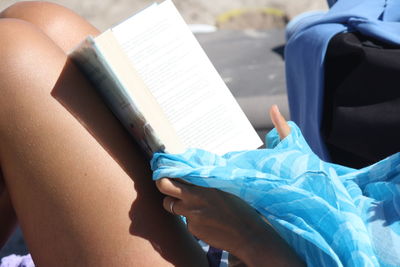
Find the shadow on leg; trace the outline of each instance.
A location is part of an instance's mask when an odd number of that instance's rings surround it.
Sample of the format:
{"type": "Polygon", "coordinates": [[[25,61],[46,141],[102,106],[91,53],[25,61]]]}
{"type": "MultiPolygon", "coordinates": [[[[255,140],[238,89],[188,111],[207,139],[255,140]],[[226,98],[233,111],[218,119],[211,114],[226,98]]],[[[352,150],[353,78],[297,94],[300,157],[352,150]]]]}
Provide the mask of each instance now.
{"type": "Polygon", "coordinates": [[[163,266],[168,260],[175,265],[188,266],[204,263],[201,251],[177,221],[162,210],[161,199],[151,181],[149,168],[136,146],[105,106],[89,84],[66,58],[64,53],[42,32],[25,22],[7,19],[0,22],[1,37],[0,44],[3,61],[0,67],[0,104],[2,111],[0,115],[0,157],[6,184],[29,247],[37,264],[41,266],[55,266],[72,265],[77,266],[146,265],[163,266]]]}

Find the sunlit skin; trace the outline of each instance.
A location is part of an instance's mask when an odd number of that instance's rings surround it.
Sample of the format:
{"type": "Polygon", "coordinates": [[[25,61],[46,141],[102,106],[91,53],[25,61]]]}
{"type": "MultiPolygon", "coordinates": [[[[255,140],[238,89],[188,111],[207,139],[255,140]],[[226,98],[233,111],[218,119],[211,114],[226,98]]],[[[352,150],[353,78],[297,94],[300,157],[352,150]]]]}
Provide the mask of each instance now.
{"type": "MultiPolygon", "coordinates": [[[[34,2],[20,2],[0,13],[0,111],[0,246],[6,241],[18,221],[36,265],[43,266],[207,266],[206,257],[199,246],[177,217],[165,212],[163,208],[168,208],[171,197],[163,198],[152,181],[148,163],[139,149],[102,101],[92,86],[76,67],[67,59],[67,52],[89,35],[97,35],[99,31],[78,15],[54,3],[34,2]]],[[[210,243],[229,250],[251,266],[294,266],[299,260],[273,230],[267,227],[256,213],[239,199],[216,190],[206,190],[164,179],[157,184],[163,193],[173,196],[176,202],[173,210],[179,214],[187,214],[189,219],[189,230],[210,243]],[[249,249],[239,249],[238,242],[229,242],[235,237],[249,249]],[[232,224],[222,227],[226,218],[230,218],[232,224]],[[246,225],[249,230],[241,231],[246,225]]],[[[271,113],[272,118],[282,137],[289,132],[284,120],[273,106],[271,113]]]]}
{"type": "Polygon", "coordinates": [[[0,164],[2,176],[0,188],[0,244],[4,243],[17,222],[17,218],[36,266],[206,266],[207,262],[204,253],[179,219],[165,212],[162,206],[162,197],[151,179],[149,164],[140,150],[100,98],[92,86],[76,67],[68,59],[66,53],[90,34],[97,35],[99,31],[77,14],[59,5],[43,2],[19,2],[0,13],[0,112],[0,164]]]}

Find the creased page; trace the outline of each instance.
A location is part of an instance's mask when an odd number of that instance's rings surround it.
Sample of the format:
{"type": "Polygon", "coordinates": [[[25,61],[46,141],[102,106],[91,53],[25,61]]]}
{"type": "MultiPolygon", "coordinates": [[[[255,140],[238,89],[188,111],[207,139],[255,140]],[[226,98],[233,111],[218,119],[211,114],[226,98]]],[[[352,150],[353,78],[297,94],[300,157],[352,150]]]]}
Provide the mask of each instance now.
{"type": "Polygon", "coordinates": [[[254,149],[262,145],[261,141],[229,90],[224,83],[171,1],[166,1],[156,6],[145,10],[112,29],[116,38],[151,92],[159,104],[182,141],[188,147],[201,148],[219,154],[237,150],[254,149]]]}

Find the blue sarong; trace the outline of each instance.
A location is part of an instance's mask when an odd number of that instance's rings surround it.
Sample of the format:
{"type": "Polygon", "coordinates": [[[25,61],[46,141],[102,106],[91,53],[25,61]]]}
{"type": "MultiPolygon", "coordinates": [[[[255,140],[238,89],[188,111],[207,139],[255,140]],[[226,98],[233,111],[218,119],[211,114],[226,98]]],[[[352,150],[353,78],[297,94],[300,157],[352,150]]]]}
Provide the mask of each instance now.
{"type": "Polygon", "coordinates": [[[313,153],[296,125],[290,121],[291,134],[281,141],[275,129],[266,136],[269,149],[233,152],[220,156],[198,149],[189,149],[185,153],[176,155],[160,153],[155,154],[151,162],[154,180],[164,177],[179,178],[199,186],[216,188],[233,194],[243,199],[267,219],[274,228],[309,266],[356,266],[400,266],[400,154],[396,154],[371,166],[358,170],[325,162],[313,153]]]}

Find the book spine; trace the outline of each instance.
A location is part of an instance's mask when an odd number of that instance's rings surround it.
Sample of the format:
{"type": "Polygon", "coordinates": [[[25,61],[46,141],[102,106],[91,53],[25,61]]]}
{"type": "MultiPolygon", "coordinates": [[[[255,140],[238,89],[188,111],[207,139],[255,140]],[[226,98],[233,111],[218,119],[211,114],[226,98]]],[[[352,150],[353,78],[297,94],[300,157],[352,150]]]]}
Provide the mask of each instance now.
{"type": "Polygon", "coordinates": [[[119,81],[115,74],[109,66],[106,59],[102,55],[101,51],[97,47],[93,37],[90,36],[75,49],[69,56],[85,74],[87,78],[91,81],[100,94],[103,99],[114,114],[121,122],[132,136],[139,144],[150,158],[155,152],[164,151],[165,147],[156,134],[151,126],[140,111],[134,101],[130,96],[127,90],[119,81]]]}

